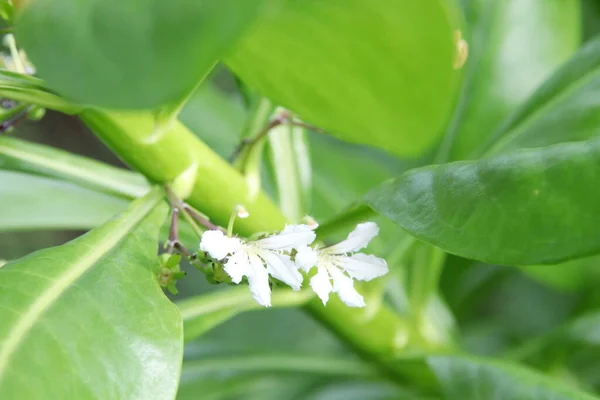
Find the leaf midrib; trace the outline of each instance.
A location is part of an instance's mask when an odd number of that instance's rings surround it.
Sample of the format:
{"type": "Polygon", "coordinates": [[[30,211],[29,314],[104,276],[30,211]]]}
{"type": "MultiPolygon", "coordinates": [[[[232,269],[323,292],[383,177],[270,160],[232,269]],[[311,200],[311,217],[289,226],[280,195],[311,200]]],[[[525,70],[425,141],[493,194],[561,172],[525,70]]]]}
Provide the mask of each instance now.
{"type": "Polygon", "coordinates": [[[12,356],[17,350],[40,318],[68,288],[107,254],[113,250],[125,236],[131,232],[152,210],[162,198],[162,191],[155,189],[139,201],[136,207],[131,209],[112,230],[108,232],[103,240],[93,247],[91,251],[87,252],[71,263],[72,265],[67,271],[57,278],[51,286],[46,289],[20,318],[9,332],[0,351],[0,383],[3,378],[12,356]]]}

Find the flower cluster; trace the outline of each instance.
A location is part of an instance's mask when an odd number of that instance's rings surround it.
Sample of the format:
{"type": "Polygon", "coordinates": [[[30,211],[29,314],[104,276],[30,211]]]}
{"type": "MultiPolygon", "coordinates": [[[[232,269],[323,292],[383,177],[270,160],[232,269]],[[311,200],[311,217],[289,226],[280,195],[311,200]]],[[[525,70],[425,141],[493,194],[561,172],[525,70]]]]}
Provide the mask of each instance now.
{"type": "Polygon", "coordinates": [[[354,288],[353,279],[367,281],[388,273],[386,261],[377,257],[356,252],[367,246],[370,241],[378,234],[378,226],[372,222],[358,224],[354,231],[350,233],[347,239],[328,247],[310,247],[316,237],[313,231],[314,226],[304,225],[288,225],[280,233],[261,239],[250,241],[225,235],[221,230],[208,230],[201,236],[200,251],[208,253],[210,257],[223,263],[224,270],[231,278],[234,283],[240,283],[243,277],[246,277],[253,297],[260,305],[271,306],[271,291],[269,280],[270,276],[288,285],[295,290],[299,290],[303,281],[303,276],[299,271],[309,272],[314,268],[318,269],[310,280],[311,287],[325,305],[331,292],[337,293],[341,300],[350,307],[365,307],[364,298],[354,288]]]}

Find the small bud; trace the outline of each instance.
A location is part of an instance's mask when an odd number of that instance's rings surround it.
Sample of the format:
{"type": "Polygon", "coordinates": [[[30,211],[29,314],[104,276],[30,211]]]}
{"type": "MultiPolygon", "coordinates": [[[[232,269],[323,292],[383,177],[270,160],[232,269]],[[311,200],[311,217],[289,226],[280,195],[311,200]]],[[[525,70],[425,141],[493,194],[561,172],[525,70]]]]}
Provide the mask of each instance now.
{"type": "Polygon", "coordinates": [[[46,110],[43,108],[37,107],[33,107],[27,114],[27,118],[34,121],[38,121],[42,119],[44,117],[46,110]]]}
{"type": "Polygon", "coordinates": [[[237,214],[237,217],[243,219],[248,218],[250,214],[248,212],[243,205],[239,204],[238,204],[235,209],[237,214]]]}
{"type": "Polygon", "coordinates": [[[319,226],[318,222],[311,216],[307,215],[302,218],[301,222],[306,225],[312,230],[315,230],[319,226]]]}
{"type": "Polygon", "coordinates": [[[460,69],[465,63],[468,57],[468,44],[462,37],[462,33],[458,30],[455,31],[456,53],[453,67],[456,69],[460,69]]]}

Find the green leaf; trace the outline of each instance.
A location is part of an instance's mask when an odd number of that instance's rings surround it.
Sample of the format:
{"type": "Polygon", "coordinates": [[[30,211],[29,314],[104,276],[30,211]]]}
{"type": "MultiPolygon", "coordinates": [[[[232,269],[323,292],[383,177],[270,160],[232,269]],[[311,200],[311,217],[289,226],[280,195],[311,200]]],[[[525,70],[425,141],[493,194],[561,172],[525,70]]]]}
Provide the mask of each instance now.
{"type": "Polygon", "coordinates": [[[4,70],[0,70],[0,95],[15,100],[33,104],[43,107],[48,108],[69,114],[73,114],[81,111],[81,107],[73,105],[48,90],[43,82],[37,78],[17,73],[4,70]]]}
{"type": "Polygon", "coordinates": [[[434,143],[451,112],[460,74],[453,66],[456,50],[455,31],[458,27],[458,16],[453,1],[443,0],[433,2],[384,0],[375,2],[367,0],[291,0],[280,10],[262,18],[256,29],[242,39],[224,61],[245,82],[276,102],[298,114],[303,120],[322,127],[341,139],[380,147],[398,155],[414,155],[423,152],[434,143]]]}
{"type": "Polygon", "coordinates": [[[537,149],[517,151],[483,160],[445,164],[412,170],[395,180],[384,184],[367,195],[367,201],[375,210],[394,221],[417,238],[433,244],[453,254],[497,264],[520,265],[557,262],[600,252],[600,226],[596,222],[600,192],[597,188],[597,170],[600,165],[600,139],[586,142],[563,144],[537,149]]]}
{"type": "Polygon", "coordinates": [[[280,209],[291,223],[299,223],[306,214],[310,203],[310,192],[312,188],[312,174],[310,157],[307,145],[306,133],[304,128],[285,125],[281,125],[271,130],[268,137],[273,175],[275,179],[280,209]]]}
{"type": "Polygon", "coordinates": [[[562,142],[586,140],[598,136],[598,126],[600,119],[597,112],[598,106],[597,98],[600,91],[600,39],[596,39],[583,47],[562,67],[531,96],[529,100],[505,121],[492,136],[490,141],[477,151],[479,155],[488,155],[525,147],[539,147],[562,142]]]}
{"type": "Polygon", "coordinates": [[[593,400],[597,398],[525,368],[513,364],[487,361],[461,356],[439,356],[427,358],[427,362],[434,373],[441,387],[445,400],[490,400],[494,399],[503,400],[593,400]]]}
{"type": "MultiPolygon", "coordinates": [[[[235,287],[184,300],[177,303],[181,313],[184,323],[185,340],[188,341],[196,338],[207,331],[241,313],[252,310],[258,310],[263,308],[254,301],[247,287],[235,287]]],[[[278,289],[272,292],[272,302],[274,307],[286,307],[303,305],[314,296],[312,292],[306,291],[295,292],[290,290],[278,289]]]]}
{"type": "Polygon", "coordinates": [[[460,101],[446,135],[450,141],[454,137],[451,156],[444,159],[466,159],[474,149],[480,146],[505,117],[530,96],[533,91],[561,64],[578,48],[580,36],[580,2],[576,0],[563,0],[548,2],[544,0],[470,0],[466,10],[467,24],[471,31],[466,34],[469,45],[469,53],[460,101]]]}
{"type": "Polygon", "coordinates": [[[128,198],[135,198],[144,195],[148,190],[147,182],[142,176],[126,170],[108,165],[85,157],[77,156],[61,150],[4,136],[0,138],[0,169],[19,171],[68,181],[92,189],[128,198]]]}
{"type": "Polygon", "coordinates": [[[155,190],[135,203],[120,217],[65,245],[39,251],[19,260],[4,265],[0,270],[0,338],[0,398],[75,398],[79,399],[138,398],[175,398],[182,354],[182,323],[177,309],[162,293],[155,276],[158,265],[156,241],[159,229],[166,215],[162,192],[155,190]]]}
{"type": "Polygon", "coordinates": [[[0,197],[2,201],[0,207],[0,231],[34,230],[43,229],[90,229],[100,225],[108,220],[118,213],[126,209],[128,202],[124,199],[84,188],[71,183],[12,171],[0,171],[0,197]]]}
{"type": "Polygon", "coordinates": [[[67,0],[36,0],[27,3],[17,12],[16,27],[17,39],[27,52],[41,77],[57,92],[77,102],[112,108],[153,109],[166,104],[178,103],[190,94],[216,63],[251,25],[263,5],[263,0],[227,0],[216,2],[209,0],[185,1],[140,0],[123,2],[118,0],[87,0],[74,3],[67,0]]]}

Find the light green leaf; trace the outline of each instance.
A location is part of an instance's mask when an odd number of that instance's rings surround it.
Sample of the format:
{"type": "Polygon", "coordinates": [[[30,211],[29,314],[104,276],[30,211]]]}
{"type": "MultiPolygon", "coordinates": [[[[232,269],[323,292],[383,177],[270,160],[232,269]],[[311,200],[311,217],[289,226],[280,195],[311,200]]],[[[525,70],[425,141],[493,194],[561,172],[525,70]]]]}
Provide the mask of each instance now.
{"type": "Polygon", "coordinates": [[[598,126],[600,119],[597,112],[600,89],[600,39],[596,39],[583,47],[561,68],[532,95],[530,99],[504,122],[493,135],[490,141],[479,150],[478,155],[488,155],[525,147],[539,147],[567,141],[581,141],[598,136],[598,126]]]}
{"type": "Polygon", "coordinates": [[[100,225],[127,208],[128,201],[121,198],[84,188],[68,182],[11,171],[0,171],[0,231],[9,231],[43,229],[90,229],[100,225]]]}
{"type": "Polygon", "coordinates": [[[46,249],[5,265],[0,270],[0,367],[0,398],[48,398],[107,399],[111,398],[170,399],[175,397],[182,355],[182,323],[177,309],[162,293],[155,276],[158,265],[156,239],[166,213],[162,192],[154,190],[147,196],[135,202],[124,215],[63,246],[46,249]]]}
{"type": "Polygon", "coordinates": [[[453,1],[370,0],[291,0],[280,10],[262,18],[256,29],[242,39],[224,61],[248,84],[276,102],[298,114],[302,119],[322,127],[343,140],[377,146],[398,155],[414,155],[423,152],[435,142],[451,112],[460,74],[453,66],[456,53],[455,32],[458,27],[458,16],[453,1]]]}
{"type": "Polygon", "coordinates": [[[16,25],[17,40],[25,49],[41,77],[57,92],[77,102],[112,108],[151,109],[170,103],[178,103],[190,93],[215,64],[250,26],[263,6],[263,0],[227,0],[216,2],[209,0],[184,1],[140,0],[131,1],[107,0],[87,0],[75,2],[64,0],[37,0],[28,2],[17,12],[16,25]]]}
{"type": "MultiPolygon", "coordinates": [[[[258,310],[264,308],[253,300],[247,287],[242,286],[187,299],[177,303],[183,319],[185,328],[185,340],[188,341],[196,338],[207,331],[241,313],[252,310],[258,310]]],[[[315,296],[311,291],[296,292],[285,289],[277,289],[272,292],[272,303],[274,307],[290,307],[303,305],[315,296]]]]}
{"type": "Polygon", "coordinates": [[[416,169],[372,191],[367,197],[367,201],[375,210],[394,221],[416,237],[460,256],[504,265],[521,265],[557,262],[600,252],[600,227],[594,217],[598,212],[600,197],[597,182],[597,170],[600,165],[600,140],[563,144],[543,148],[518,151],[479,161],[459,162],[416,169]]]}
{"type": "Polygon", "coordinates": [[[427,362],[435,375],[442,389],[445,400],[593,400],[598,398],[577,390],[523,367],[507,363],[486,361],[462,356],[438,356],[428,358],[427,362]]]}
{"type": "Polygon", "coordinates": [[[80,111],[81,107],[73,105],[48,90],[43,82],[37,78],[17,73],[4,70],[0,70],[0,95],[15,100],[33,104],[65,113],[70,114],[76,113],[80,111]]]}
{"type": "Polygon", "coordinates": [[[549,2],[545,0],[470,0],[465,8],[468,30],[465,35],[469,46],[469,56],[460,101],[446,135],[453,139],[451,159],[466,159],[475,148],[481,145],[506,116],[518,106],[563,62],[578,48],[580,33],[580,2],[576,0],[561,0],[549,2]]]}
{"type": "Polygon", "coordinates": [[[305,128],[286,125],[281,125],[271,130],[268,137],[272,167],[278,194],[279,205],[283,213],[291,223],[298,223],[306,215],[310,202],[310,194],[312,187],[312,174],[310,156],[308,150],[305,128]]]}
{"type": "Polygon", "coordinates": [[[114,167],[85,157],[77,156],[61,150],[4,136],[0,138],[0,169],[19,171],[68,181],[89,188],[127,198],[133,198],[140,197],[148,191],[148,185],[146,181],[141,175],[119,168],[114,167]]]}

